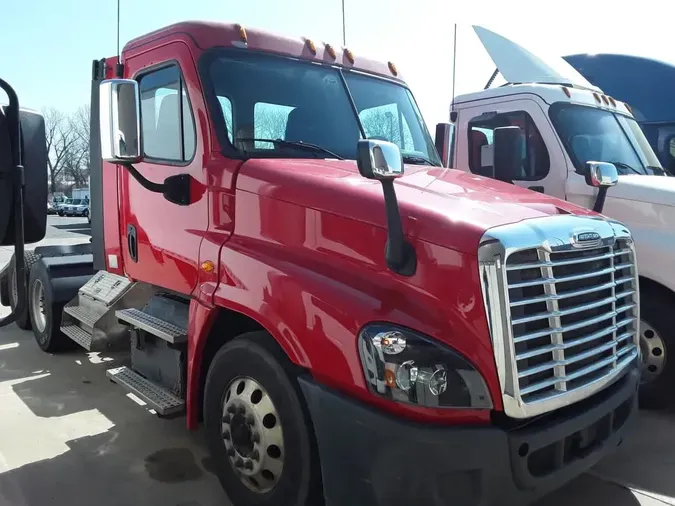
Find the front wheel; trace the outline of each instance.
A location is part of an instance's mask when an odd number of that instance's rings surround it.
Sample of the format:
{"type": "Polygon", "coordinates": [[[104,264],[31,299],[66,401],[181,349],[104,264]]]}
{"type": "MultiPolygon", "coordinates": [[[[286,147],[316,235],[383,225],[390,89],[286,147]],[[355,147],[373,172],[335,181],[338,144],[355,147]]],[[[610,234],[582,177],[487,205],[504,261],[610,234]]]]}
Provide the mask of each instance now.
{"type": "Polygon", "coordinates": [[[641,317],[640,328],[640,346],[642,358],[641,371],[641,382],[639,395],[641,407],[655,409],[664,409],[675,404],[672,394],[675,383],[675,315],[672,296],[651,291],[645,291],[641,293],[640,306],[641,317]]]}
{"type": "Polygon", "coordinates": [[[285,357],[271,351],[272,346],[266,344],[270,337],[264,332],[250,332],[228,343],[216,353],[207,375],[204,399],[204,413],[207,443],[222,486],[234,506],[259,506],[276,505],[301,506],[316,503],[321,491],[318,459],[308,414],[302,403],[302,397],[296,380],[285,357]]]}

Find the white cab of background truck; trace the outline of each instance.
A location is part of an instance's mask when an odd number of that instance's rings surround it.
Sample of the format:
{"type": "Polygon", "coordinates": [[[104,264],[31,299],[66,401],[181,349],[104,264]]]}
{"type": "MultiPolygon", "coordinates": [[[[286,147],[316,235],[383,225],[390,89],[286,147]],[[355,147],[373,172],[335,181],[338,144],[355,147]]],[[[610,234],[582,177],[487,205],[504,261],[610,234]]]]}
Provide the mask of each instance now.
{"type": "Polygon", "coordinates": [[[544,60],[506,38],[480,27],[473,27],[507,84],[456,97],[451,108],[451,117],[454,122],[448,166],[507,181],[591,208],[595,205],[598,189],[586,183],[587,161],[614,163],[619,175],[617,185],[608,189],[602,213],[627,225],[636,239],[641,298],[641,348],[643,363],[641,398],[645,406],[662,407],[673,401],[675,384],[675,220],[675,178],[664,170],[632,115],[629,106],[608,96],[584,78],[561,58],[544,60]],[[494,128],[518,125],[522,135],[522,165],[515,175],[494,174],[492,145],[494,128]]]}

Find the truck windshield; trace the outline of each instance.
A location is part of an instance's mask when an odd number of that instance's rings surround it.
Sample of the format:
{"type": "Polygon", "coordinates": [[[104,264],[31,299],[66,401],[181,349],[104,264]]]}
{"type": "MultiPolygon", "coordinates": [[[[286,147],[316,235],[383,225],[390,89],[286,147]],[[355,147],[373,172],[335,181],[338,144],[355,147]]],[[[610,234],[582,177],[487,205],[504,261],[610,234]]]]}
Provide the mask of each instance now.
{"type": "Polygon", "coordinates": [[[558,102],[549,107],[551,119],[573,163],[578,170],[584,170],[586,162],[591,161],[611,162],[615,164],[619,174],[662,175],[671,175],[663,168],[636,121],[628,116],[587,106],[558,102]]]}
{"type": "Polygon", "coordinates": [[[398,145],[407,163],[441,165],[434,144],[410,91],[403,85],[362,73],[270,55],[223,51],[210,58],[203,76],[207,92],[214,104],[218,102],[216,122],[224,149],[232,154],[250,158],[336,158],[355,159],[357,142],[361,137],[359,120],[368,138],[387,140],[398,145]],[[350,100],[350,94],[358,113],[358,121],[350,100]],[[294,147],[293,142],[307,145],[294,147]]]}

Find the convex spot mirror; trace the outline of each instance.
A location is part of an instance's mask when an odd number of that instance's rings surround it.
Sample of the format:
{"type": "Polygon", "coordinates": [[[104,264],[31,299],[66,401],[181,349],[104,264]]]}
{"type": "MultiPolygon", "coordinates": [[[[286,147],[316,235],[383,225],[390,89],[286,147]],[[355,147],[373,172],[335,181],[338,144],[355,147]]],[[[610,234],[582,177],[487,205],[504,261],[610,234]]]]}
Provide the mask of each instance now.
{"type": "Polygon", "coordinates": [[[371,139],[359,140],[357,146],[357,165],[362,176],[369,179],[382,180],[388,180],[401,177],[404,173],[404,165],[402,155],[397,145],[387,141],[371,139]]]}
{"type": "Polygon", "coordinates": [[[143,150],[142,145],[140,115],[140,93],[137,81],[128,79],[110,79],[101,82],[99,92],[101,155],[104,161],[116,163],[136,163],[141,161],[143,150]]]}
{"type": "Polygon", "coordinates": [[[618,173],[614,164],[605,162],[598,162],[590,161],[586,163],[585,177],[587,185],[598,188],[606,188],[614,186],[618,183],[618,173]]]}

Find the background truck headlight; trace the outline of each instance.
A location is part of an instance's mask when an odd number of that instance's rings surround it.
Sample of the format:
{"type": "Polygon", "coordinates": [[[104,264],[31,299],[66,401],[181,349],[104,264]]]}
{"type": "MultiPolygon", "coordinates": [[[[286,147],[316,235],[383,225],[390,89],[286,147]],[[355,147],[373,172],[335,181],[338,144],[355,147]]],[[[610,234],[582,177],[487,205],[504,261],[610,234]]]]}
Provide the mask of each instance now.
{"type": "Polygon", "coordinates": [[[428,407],[488,409],[492,408],[492,402],[485,382],[480,374],[468,361],[448,347],[412,330],[386,323],[374,323],[364,327],[359,334],[358,341],[359,352],[367,383],[372,392],[379,396],[395,401],[428,407]]]}

